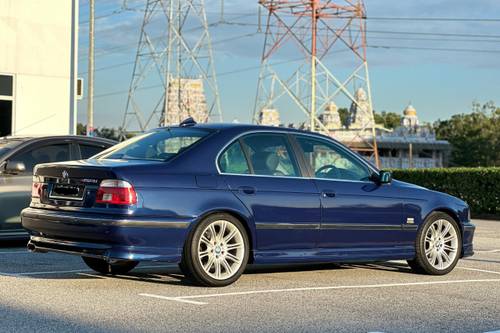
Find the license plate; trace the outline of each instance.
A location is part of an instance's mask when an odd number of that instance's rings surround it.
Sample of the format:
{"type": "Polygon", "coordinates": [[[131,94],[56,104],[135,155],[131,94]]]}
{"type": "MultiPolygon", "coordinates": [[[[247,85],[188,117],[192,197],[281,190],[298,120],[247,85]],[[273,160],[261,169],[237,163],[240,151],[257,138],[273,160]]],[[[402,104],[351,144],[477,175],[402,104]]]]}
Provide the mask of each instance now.
{"type": "Polygon", "coordinates": [[[83,200],[83,195],[84,191],[82,190],[85,189],[81,186],[62,184],[55,184],[49,194],[49,198],[53,199],[76,200],[83,200]]]}

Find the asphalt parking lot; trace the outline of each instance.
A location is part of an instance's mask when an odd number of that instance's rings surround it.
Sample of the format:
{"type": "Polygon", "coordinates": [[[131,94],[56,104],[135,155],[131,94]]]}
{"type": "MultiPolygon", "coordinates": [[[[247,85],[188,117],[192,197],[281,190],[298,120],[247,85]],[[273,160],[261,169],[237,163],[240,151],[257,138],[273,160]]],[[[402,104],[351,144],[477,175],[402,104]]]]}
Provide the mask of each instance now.
{"type": "Polygon", "coordinates": [[[143,264],[128,276],[106,277],[100,276],[87,269],[78,257],[56,254],[32,254],[25,251],[21,244],[11,244],[0,247],[0,332],[48,331],[69,332],[121,332],[125,331],[164,332],[320,332],[491,332],[500,330],[500,221],[476,221],[475,256],[460,261],[456,269],[446,276],[436,277],[412,274],[404,262],[362,265],[326,265],[251,267],[235,285],[219,289],[196,287],[185,280],[175,266],[143,264]]]}

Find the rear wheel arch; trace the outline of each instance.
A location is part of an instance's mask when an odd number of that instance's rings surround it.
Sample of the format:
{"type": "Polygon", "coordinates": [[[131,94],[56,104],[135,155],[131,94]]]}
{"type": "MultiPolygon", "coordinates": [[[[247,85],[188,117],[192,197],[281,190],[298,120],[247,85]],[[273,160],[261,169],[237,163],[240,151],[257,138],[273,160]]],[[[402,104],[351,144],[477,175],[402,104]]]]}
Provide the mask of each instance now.
{"type": "Polygon", "coordinates": [[[249,264],[253,263],[254,259],[255,239],[255,228],[252,229],[252,225],[248,218],[239,212],[233,210],[227,209],[216,209],[204,213],[198,217],[194,223],[190,227],[189,234],[191,235],[194,231],[196,225],[208,217],[212,215],[219,214],[227,214],[235,218],[240,221],[245,229],[249,242],[250,247],[249,250],[249,264]]]}

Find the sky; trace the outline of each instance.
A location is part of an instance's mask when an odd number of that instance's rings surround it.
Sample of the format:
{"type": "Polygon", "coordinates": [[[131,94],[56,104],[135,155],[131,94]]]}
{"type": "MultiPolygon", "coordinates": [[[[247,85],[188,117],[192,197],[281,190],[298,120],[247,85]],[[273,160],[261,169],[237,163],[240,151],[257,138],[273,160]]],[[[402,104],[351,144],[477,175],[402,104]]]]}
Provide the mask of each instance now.
{"type": "MultiPolygon", "coordinates": [[[[415,107],[422,122],[432,122],[438,119],[446,119],[454,114],[471,112],[473,101],[484,103],[493,100],[500,105],[500,4],[498,0],[365,0],[367,15],[367,53],[374,110],[401,113],[409,102],[415,107]]],[[[214,51],[215,63],[224,121],[251,122],[251,115],[254,105],[265,34],[257,32],[258,4],[256,0],[224,0],[224,24],[214,24],[220,21],[220,0],[207,0],[205,5],[214,51]]],[[[128,0],[128,7],[134,10],[122,10],[122,0],[98,0],[96,6],[95,36],[95,127],[119,127],[123,120],[146,0],[128,0]]],[[[88,58],[88,0],[80,0],[80,8],[78,73],[86,82],[88,58]]],[[[148,117],[154,101],[161,96],[161,87],[143,90],[137,101],[148,117]]],[[[278,67],[284,71],[294,69],[295,63],[285,62],[300,58],[299,51],[290,50],[273,56],[271,62],[284,62],[278,67]]],[[[340,76],[350,72],[345,52],[331,55],[337,61],[328,64],[330,70],[340,76]]],[[[161,35],[164,20],[159,15],[151,25],[152,35],[161,35]]],[[[86,98],[78,102],[78,121],[86,124],[86,98]]],[[[283,122],[306,120],[303,114],[288,114],[280,109],[283,122]]],[[[339,107],[346,107],[345,102],[338,100],[339,107]]],[[[147,81],[154,82],[154,72],[147,81]]]]}

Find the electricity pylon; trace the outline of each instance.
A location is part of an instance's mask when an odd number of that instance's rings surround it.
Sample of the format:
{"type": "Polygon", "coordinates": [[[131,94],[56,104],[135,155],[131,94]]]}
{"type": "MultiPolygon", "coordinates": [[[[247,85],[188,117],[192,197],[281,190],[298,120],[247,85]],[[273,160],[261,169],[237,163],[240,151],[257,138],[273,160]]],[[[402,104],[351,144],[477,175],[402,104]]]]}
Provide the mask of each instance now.
{"type": "Polygon", "coordinates": [[[259,4],[268,11],[267,17],[264,47],[261,60],[261,68],[253,117],[253,121],[258,123],[262,118],[263,111],[272,110],[276,115],[276,108],[280,107],[282,112],[292,116],[293,112],[305,115],[308,121],[304,127],[312,131],[317,131],[334,136],[343,136],[345,143],[365,154],[379,165],[366,49],[366,10],[362,0],[260,0],[259,4]],[[318,113],[326,109],[336,101],[345,102],[351,104],[350,121],[337,131],[332,131],[318,118],[318,113]],[[285,67],[283,59],[291,59],[285,67]],[[272,63],[271,59],[278,59],[272,63]]]}
{"type": "Polygon", "coordinates": [[[193,116],[199,122],[222,121],[222,114],[211,41],[205,9],[204,0],[147,0],[139,38],[133,72],[128,94],[121,134],[122,140],[129,133],[142,132],[152,127],[176,124],[188,116],[193,116]]]}

